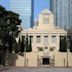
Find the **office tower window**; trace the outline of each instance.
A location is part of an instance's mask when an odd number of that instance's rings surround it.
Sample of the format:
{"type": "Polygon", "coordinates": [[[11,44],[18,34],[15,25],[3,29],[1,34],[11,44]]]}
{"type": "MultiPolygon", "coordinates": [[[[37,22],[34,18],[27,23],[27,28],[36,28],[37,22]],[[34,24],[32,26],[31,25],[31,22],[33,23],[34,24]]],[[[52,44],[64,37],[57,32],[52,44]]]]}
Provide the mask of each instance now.
{"type": "Polygon", "coordinates": [[[50,9],[54,15],[54,24],[62,28],[66,27],[66,29],[70,29],[68,28],[72,27],[72,6],[71,2],[72,0],[50,0],[50,9]]]}
{"type": "Polygon", "coordinates": [[[41,42],[41,36],[37,36],[36,40],[38,44],[39,43],[41,42]]]}
{"type": "Polygon", "coordinates": [[[12,10],[14,12],[19,14],[20,16],[18,17],[22,20],[21,24],[22,28],[26,29],[31,28],[33,27],[33,23],[34,15],[34,7],[33,9],[34,5],[33,7],[34,3],[34,0],[9,0],[10,10],[12,10]]]}

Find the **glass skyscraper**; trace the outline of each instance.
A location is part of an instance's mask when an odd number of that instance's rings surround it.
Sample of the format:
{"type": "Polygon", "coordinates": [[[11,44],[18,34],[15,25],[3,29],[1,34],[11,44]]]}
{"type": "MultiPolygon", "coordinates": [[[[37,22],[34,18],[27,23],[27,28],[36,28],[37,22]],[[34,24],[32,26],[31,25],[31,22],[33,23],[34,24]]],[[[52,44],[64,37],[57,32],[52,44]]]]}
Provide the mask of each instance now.
{"type": "Polygon", "coordinates": [[[50,0],[50,10],[53,12],[54,16],[54,23],[62,28],[67,28],[68,29],[72,27],[72,0],[50,0]]]}
{"type": "Polygon", "coordinates": [[[21,26],[23,26],[21,27],[25,29],[32,28],[33,27],[33,23],[34,15],[34,9],[33,11],[34,7],[33,9],[34,5],[34,0],[10,0],[9,2],[10,6],[10,10],[19,14],[20,16],[21,21],[22,20],[21,26]]]}

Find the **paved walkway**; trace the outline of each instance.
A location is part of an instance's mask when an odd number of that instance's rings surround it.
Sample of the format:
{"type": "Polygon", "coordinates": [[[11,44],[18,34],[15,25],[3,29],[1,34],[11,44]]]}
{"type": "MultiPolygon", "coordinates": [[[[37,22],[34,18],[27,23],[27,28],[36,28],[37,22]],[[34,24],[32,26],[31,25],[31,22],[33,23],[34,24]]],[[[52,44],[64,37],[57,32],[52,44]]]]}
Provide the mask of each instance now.
{"type": "Polygon", "coordinates": [[[46,68],[48,67],[44,68],[40,68],[42,67],[38,68],[22,68],[24,67],[20,68],[15,68],[11,67],[13,68],[10,67],[8,68],[0,69],[0,72],[72,72],[72,68],[46,68]]]}

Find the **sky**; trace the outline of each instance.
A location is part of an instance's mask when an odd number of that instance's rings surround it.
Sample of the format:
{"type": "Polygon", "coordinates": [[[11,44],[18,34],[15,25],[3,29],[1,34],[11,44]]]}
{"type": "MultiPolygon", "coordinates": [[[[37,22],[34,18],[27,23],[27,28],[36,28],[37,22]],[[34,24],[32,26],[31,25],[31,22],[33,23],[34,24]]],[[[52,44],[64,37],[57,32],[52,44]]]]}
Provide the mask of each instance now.
{"type": "Polygon", "coordinates": [[[36,18],[41,11],[46,8],[49,8],[49,0],[35,0],[34,3],[34,17],[36,18]]]}
{"type": "Polygon", "coordinates": [[[0,5],[1,5],[7,9],[8,11],[9,9],[9,0],[0,0],[0,5]]]}
{"type": "MultiPolygon", "coordinates": [[[[34,0],[34,18],[37,18],[39,14],[44,8],[48,8],[49,10],[49,0],[34,0]]],[[[0,0],[0,5],[1,5],[7,9],[8,11],[9,9],[9,0],[0,0]]]]}

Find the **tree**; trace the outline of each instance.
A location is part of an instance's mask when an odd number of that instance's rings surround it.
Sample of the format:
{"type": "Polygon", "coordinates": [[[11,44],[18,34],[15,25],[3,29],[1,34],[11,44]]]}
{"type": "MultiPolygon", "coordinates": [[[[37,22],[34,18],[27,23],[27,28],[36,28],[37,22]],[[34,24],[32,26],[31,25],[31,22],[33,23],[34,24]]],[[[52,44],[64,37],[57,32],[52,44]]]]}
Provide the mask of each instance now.
{"type": "Polygon", "coordinates": [[[70,52],[72,52],[72,38],[70,41],[70,52]]]}
{"type": "Polygon", "coordinates": [[[29,51],[28,47],[29,49],[29,43],[28,36],[26,33],[25,45],[25,49],[26,48],[24,51],[24,53],[26,49],[26,52],[30,52],[29,51]]]}
{"type": "Polygon", "coordinates": [[[64,37],[60,37],[60,47],[59,51],[62,52],[67,52],[67,40],[65,35],[64,37]]]}
{"type": "Polygon", "coordinates": [[[31,36],[29,39],[27,33],[26,36],[21,36],[21,38],[19,38],[18,42],[15,46],[15,53],[17,53],[22,56],[24,56],[23,52],[31,52],[32,51],[32,47],[31,36]],[[26,37],[26,38],[25,39],[25,37],[26,37]],[[16,46],[17,46],[17,47],[16,48],[16,46]]]}
{"type": "Polygon", "coordinates": [[[32,45],[31,36],[30,39],[26,33],[26,36],[21,36],[21,40],[19,37],[19,40],[17,44],[17,53],[20,53],[18,54],[23,56],[23,52],[31,52],[32,50],[32,45]],[[25,37],[26,37],[26,38],[25,39],[25,37]]]}
{"type": "Polygon", "coordinates": [[[72,51],[72,26],[71,28],[67,30],[67,34],[69,35],[69,41],[70,47],[69,45],[70,51],[71,53],[72,51]]]}
{"type": "Polygon", "coordinates": [[[13,44],[16,43],[16,38],[18,35],[20,31],[19,32],[19,28],[21,21],[19,18],[19,15],[11,11],[9,11],[5,10],[5,8],[1,6],[0,7],[0,53],[1,55],[5,55],[5,54],[7,50],[11,53],[12,53],[12,52],[14,48],[13,49],[13,44]]]}
{"type": "Polygon", "coordinates": [[[25,44],[24,36],[22,36],[21,46],[20,51],[20,52],[24,52],[25,44]]]}
{"type": "Polygon", "coordinates": [[[30,36],[29,45],[29,52],[33,51],[32,50],[32,40],[30,36]]]}
{"type": "Polygon", "coordinates": [[[19,36],[18,44],[16,41],[14,44],[14,49],[15,53],[19,53],[21,45],[21,41],[19,36]]]}

